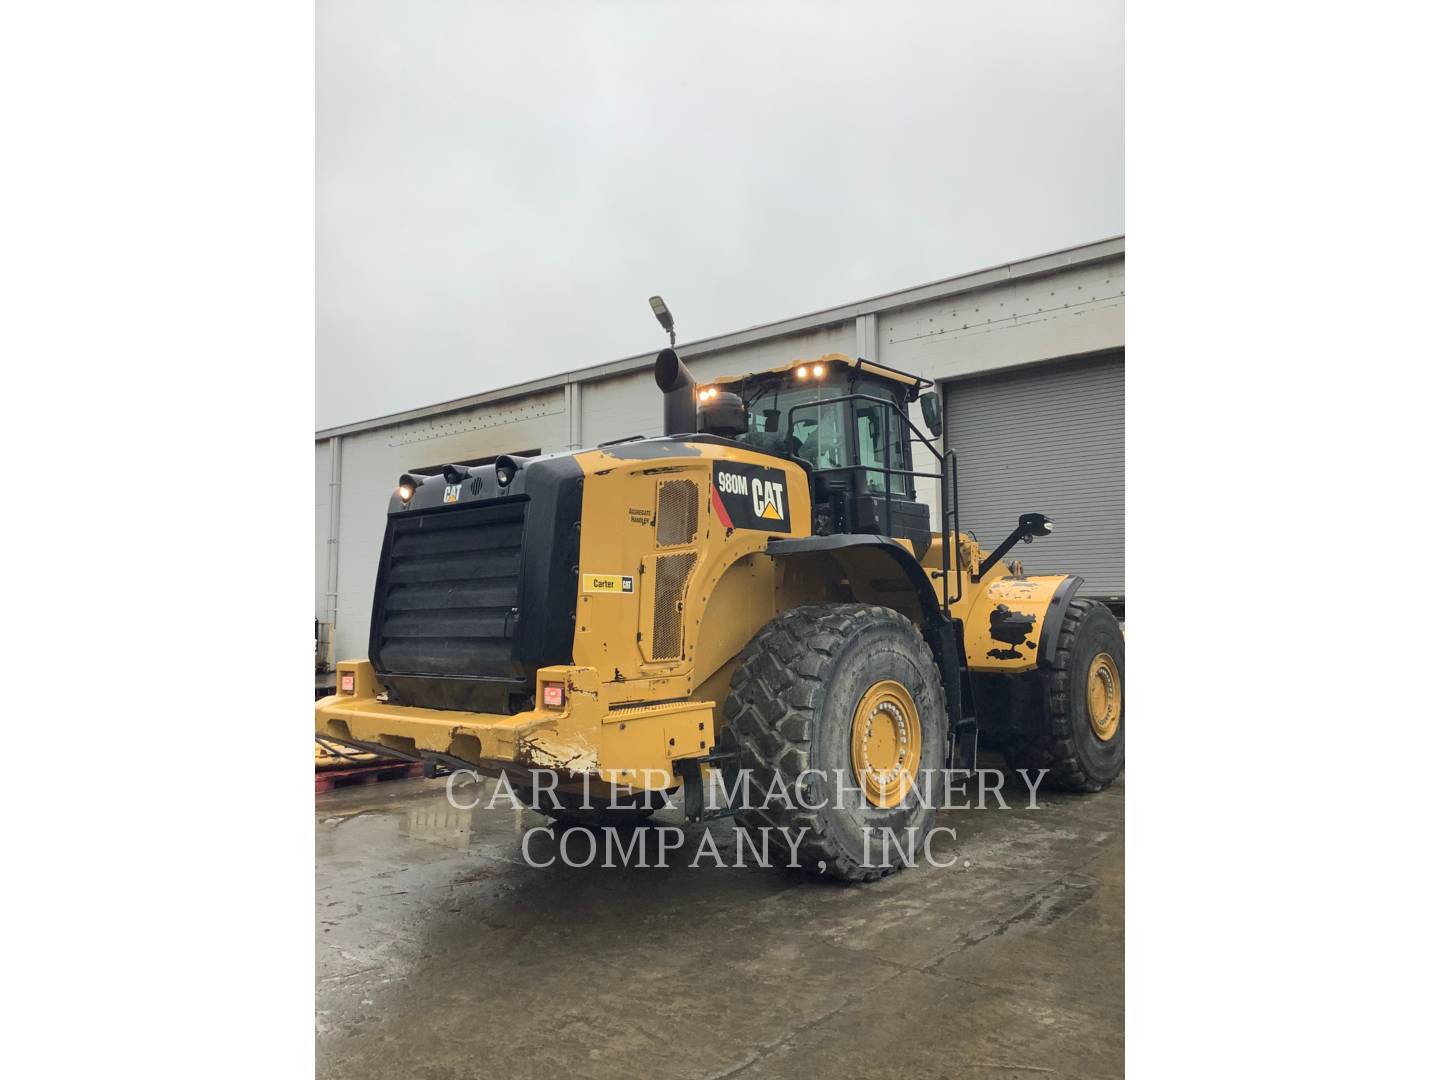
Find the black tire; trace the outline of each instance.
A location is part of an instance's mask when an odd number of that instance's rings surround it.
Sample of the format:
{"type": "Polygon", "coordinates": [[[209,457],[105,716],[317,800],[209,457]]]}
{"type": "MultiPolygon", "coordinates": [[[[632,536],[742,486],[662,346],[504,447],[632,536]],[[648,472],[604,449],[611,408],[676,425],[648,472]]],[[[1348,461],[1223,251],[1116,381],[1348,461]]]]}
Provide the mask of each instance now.
{"type": "MultiPolygon", "coordinates": [[[[920,777],[944,767],[946,715],[941,678],[928,645],[912,623],[893,609],[859,604],[802,606],[781,614],[763,628],[741,654],[724,708],[728,726],[721,745],[739,749],[741,767],[746,770],[750,808],[737,811],[737,822],[748,830],[787,829],[792,839],[806,828],[796,859],[808,872],[849,881],[873,881],[902,867],[901,854],[891,847],[883,861],[878,832],[873,834],[867,864],[864,829],[890,829],[902,841],[911,826],[922,841],[933,827],[935,812],[913,794],[891,809],[869,805],[852,790],[858,785],[850,748],[852,719],[863,694],[882,679],[898,681],[913,698],[921,729],[920,777]],[[764,802],[776,778],[791,795],[805,770],[820,770],[826,779],[806,775],[803,800],[818,809],[764,802]],[[852,792],[836,797],[835,772],[841,770],[852,792]]],[[[789,850],[779,833],[771,833],[772,861],[789,861],[789,850]]]]}
{"type": "Polygon", "coordinates": [[[1114,615],[1102,604],[1089,600],[1073,600],[1068,605],[1061,628],[1055,664],[1028,677],[1037,680],[1040,692],[1030,697],[1042,715],[1018,718],[1020,731],[1010,737],[1003,749],[1011,771],[1047,769],[1044,784],[1069,791],[1098,792],[1109,786],[1124,768],[1124,637],[1114,615]],[[1092,662],[1101,651],[1109,653],[1118,669],[1120,689],[1118,726],[1111,738],[1103,742],[1092,728],[1086,685],[1092,662]]]}

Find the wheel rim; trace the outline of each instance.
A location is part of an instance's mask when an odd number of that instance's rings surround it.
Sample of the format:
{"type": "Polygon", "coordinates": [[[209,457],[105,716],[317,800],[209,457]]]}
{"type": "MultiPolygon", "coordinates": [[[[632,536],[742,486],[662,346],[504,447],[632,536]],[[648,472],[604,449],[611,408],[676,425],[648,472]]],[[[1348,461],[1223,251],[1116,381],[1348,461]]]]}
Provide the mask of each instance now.
{"type": "Polygon", "coordinates": [[[898,805],[915,783],[922,754],[923,738],[918,711],[910,692],[895,680],[883,680],[875,684],[862,696],[852,720],[852,762],[856,776],[866,800],[873,806],[887,809],[898,805]]]}
{"type": "Polygon", "coordinates": [[[1102,742],[1108,742],[1115,736],[1120,722],[1122,694],[1118,665],[1108,652],[1100,652],[1092,659],[1087,680],[1087,700],[1090,723],[1095,736],[1102,742]]]}

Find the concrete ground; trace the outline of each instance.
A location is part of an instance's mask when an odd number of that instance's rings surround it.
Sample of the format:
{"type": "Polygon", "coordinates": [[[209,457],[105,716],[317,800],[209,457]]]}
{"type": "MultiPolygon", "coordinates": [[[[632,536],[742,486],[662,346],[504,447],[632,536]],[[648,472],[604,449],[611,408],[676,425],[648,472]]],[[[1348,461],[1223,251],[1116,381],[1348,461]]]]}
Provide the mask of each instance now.
{"type": "MultiPolygon", "coordinates": [[[[545,819],[527,810],[455,810],[446,801],[444,780],[396,781],[317,796],[317,1074],[322,1077],[572,1077],[800,1078],[1105,1077],[1123,1074],[1123,780],[1099,796],[1041,794],[1035,810],[1018,780],[1003,792],[1012,809],[942,811],[939,822],[958,834],[936,840],[934,856],[961,860],[947,870],[920,865],[872,885],[845,886],[781,870],[690,867],[700,826],[691,826],[669,869],[530,868],[521,857],[520,835],[545,819]]],[[[712,824],[727,861],[734,862],[729,821],[712,824]]],[[[548,858],[554,843],[543,837],[533,853],[548,858]]],[[[679,825],[680,815],[664,810],[655,820],[679,825]]]]}

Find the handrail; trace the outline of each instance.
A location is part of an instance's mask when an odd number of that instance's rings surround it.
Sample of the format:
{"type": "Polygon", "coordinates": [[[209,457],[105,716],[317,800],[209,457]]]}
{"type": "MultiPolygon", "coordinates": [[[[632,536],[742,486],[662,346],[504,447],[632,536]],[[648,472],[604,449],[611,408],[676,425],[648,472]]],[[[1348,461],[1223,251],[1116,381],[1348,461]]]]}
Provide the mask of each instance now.
{"type": "Polygon", "coordinates": [[[905,377],[914,380],[914,387],[917,392],[935,386],[934,380],[875,361],[860,357],[856,357],[857,368],[861,365],[865,365],[905,377]]]}

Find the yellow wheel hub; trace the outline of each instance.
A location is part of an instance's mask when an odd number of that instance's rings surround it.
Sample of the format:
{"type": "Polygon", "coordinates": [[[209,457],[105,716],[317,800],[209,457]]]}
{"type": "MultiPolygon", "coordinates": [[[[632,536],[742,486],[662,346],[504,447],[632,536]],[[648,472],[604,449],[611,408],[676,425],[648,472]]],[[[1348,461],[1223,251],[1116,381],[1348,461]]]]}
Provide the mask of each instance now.
{"type": "Polygon", "coordinates": [[[1121,682],[1117,664],[1109,652],[1100,652],[1093,659],[1089,669],[1086,692],[1090,724],[1097,738],[1104,743],[1114,738],[1120,722],[1122,697],[1121,682]]]}
{"type": "Polygon", "coordinates": [[[889,808],[899,805],[908,791],[915,785],[922,753],[922,733],[918,710],[911,695],[904,686],[894,680],[883,680],[873,685],[861,698],[852,721],[852,762],[857,779],[868,802],[876,807],[889,808]]]}

